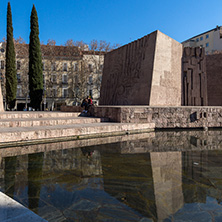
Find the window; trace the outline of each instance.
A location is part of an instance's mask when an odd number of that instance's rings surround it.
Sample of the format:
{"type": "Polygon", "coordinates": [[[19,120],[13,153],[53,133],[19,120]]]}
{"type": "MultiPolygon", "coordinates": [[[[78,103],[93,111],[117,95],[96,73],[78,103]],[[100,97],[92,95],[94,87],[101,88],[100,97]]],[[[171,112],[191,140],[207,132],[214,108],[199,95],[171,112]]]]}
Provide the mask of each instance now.
{"type": "Polygon", "coordinates": [[[63,97],[64,98],[68,97],[68,88],[63,88],[63,93],[62,91],[63,97]]]}
{"type": "Polygon", "coordinates": [[[21,85],[17,85],[17,91],[16,95],[17,97],[21,97],[22,95],[22,89],[21,85]]]}
{"type": "Polygon", "coordinates": [[[1,69],[4,69],[4,60],[2,60],[1,63],[1,69]]]}
{"type": "Polygon", "coordinates": [[[21,77],[20,73],[17,73],[17,80],[19,84],[21,81],[21,77]]]}
{"type": "Polygon", "coordinates": [[[43,61],[42,66],[43,71],[45,71],[45,61],[44,63],[43,61]]]}
{"type": "Polygon", "coordinates": [[[75,63],[74,66],[74,71],[78,71],[79,68],[78,63],[75,63]]]}
{"type": "Polygon", "coordinates": [[[103,65],[100,65],[99,69],[102,70],[103,69],[103,65]]]}
{"type": "Polygon", "coordinates": [[[67,71],[67,63],[64,63],[63,66],[63,71],[67,71]]]}
{"type": "Polygon", "coordinates": [[[92,64],[89,64],[88,67],[90,72],[94,71],[93,70],[93,68],[92,64]]]}
{"type": "Polygon", "coordinates": [[[64,83],[68,83],[68,79],[67,74],[63,74],[62,77],[62,82],[64,83]]]}
{"type": "Polygon", "coordinates": [[[21,68],[21,62],[19,61],[17,61],[17,70],[20,70],[21,68]]]}
{"type": "Polygon", "coordinates": [[[203,39],[203,37],[200,37],[200,41],[204,40],[203,39]]]}
{"type": "Polygon", "coordinates": [[[56,71],[56,63],[52,63],[51,65],[51,69],[52,71],[56,71]]]}
{"type": "Polygon", "coordinates": [[[89,84],[92,84],[93,83],[93,79],[91,75],[89,78],[89,84]]]}
{"type": "Polygon", "coordinates": [[[51,81],[54,83],[56,83],[57,79],[56,81],[57,77],[56,74],[52,74],[51,77],[51,81]]]}
{"type": "Polygon", "coordinates": [[[52,94],[53,92],[53,97],[56,97],[57,95],[57,87],[53,87],[53,91],[52,94]]]}
{"type": "Polygon", "coordinates": [[[209,43],[206,43],[206,47],[209,47],[209,43]]]}
{"type": "Polygon", "coordinates": [[[203,47],[203,45],[200,45],[200,47],[203,47]]]}
{"type": "Polygon", "coordinates": [[[208,33],[206,36],[206,39],[210,38],[209,37],[208,33]]]}
{"type": "Polygon", "coordinates": [[[43,84],[45,84],[45,74],[43,74],[43,84]]]}
{"type": "Polygon", "coordinates": [[[3,75],[4,74],[0,73],[0,81],[1,79],[3,82],[4,77],[3,79],[3,75]]]}
{"type": "Polygon", "coordinates": [[[199,38],[198,39],[197,37],[196,42],[199,42],[199,38]]]}

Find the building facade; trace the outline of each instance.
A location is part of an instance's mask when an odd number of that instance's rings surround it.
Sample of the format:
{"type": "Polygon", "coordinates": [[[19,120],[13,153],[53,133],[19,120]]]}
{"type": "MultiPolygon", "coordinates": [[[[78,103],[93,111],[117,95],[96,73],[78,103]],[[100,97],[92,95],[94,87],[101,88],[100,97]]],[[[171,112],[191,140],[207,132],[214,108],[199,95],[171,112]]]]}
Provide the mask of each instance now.
{"type": "Polygon", "coordinates": [[[222,26],[218,26],[215,28],[210,30],[203,33],[197,35],[187,40],[182,42],[183,46],[186,47],[201,47],[205,48],[205,53],[208,54],[214,53],[216,51],[221,51],[222,49],[222,26]]]}
{"type": "MultiPolygon", "coordinates": [[[[104,56],[104,52],[81,51],[78,47],[70,46],[41,45],[43,64],[43,68],[44,90],[42,106],[43,110],[59,110],[61,105],[79,105],[85,96],[91,96],[96,104],[100,95],[100,89],[102,74],[104,56]]],[[[22,110],[29,106],[28,72],[29,60],[29,48],[28,44],[16,44],[15,43],[17,76],[18,83],[17,88],[17,110],[22,110]]],[[[0,76],[2,84],[3,98],[5,98],[5,47],[3,42],[0,47],[0,57],[1,67],[0,76]]]]}

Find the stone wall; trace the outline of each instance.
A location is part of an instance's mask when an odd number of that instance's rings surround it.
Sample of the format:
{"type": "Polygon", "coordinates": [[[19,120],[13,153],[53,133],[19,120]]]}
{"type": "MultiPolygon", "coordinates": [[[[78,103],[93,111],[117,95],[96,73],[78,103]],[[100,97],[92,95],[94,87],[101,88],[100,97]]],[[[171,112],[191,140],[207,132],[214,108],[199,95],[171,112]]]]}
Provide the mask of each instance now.
{"type": "Polygon", "coordinates": [[[82,112],[83,108],[80,106],[67,106],[63,105],[60,107],[60,111],[65,112],[82,112]]]}
{"type": "Polygon", "coordinates": [[[164,107],[137,106],[102,106],[94,108],[94,115],[97,117],[107,117],[112,121],[126,123],[147,123],[154,122],[156,128],[192,128],[215,127],[222,127],[222,107],[196,106],[164,107]]]}
{"type": "Polygon", "coordinates": [[[219,54],[209,55],[206,56],[206,64],[207,78],[207,82],[208,100],[208,105],[211,106],[222,106],[222,86],[221,88],[222,82],[222,53],[219,54]]]}
{"type": "Polygon", "coordinates": [[[183,58],[183,65],[182,69],[183,81],[183,94],[182,105],[189,106],[206,106],[208,101],[207,100],[207,86],[206,65],[206,61],[205,52],[204,48],[200,48],[198,47],[194,48],[186,47],[185,49],[184,47],[183,58]]]}
{"type": "Polygon", "coordinates": [[[176,105],[174,106],[181,105],[181,69],[182,45],[178,42],[167,36],[159,31],[156,31],[138,40],[110,52],[105,55],[104,68],[100,98],[100,105],[176,105]]]}

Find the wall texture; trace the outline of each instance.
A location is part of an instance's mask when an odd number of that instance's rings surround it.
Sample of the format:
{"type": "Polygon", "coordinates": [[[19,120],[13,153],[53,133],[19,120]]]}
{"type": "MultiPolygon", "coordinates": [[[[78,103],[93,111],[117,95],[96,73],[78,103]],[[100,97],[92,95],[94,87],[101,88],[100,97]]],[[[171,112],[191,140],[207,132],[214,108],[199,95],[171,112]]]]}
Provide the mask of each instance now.
{"type": "Polygon", "coordinates": [[[178,42],[167,36],[159,31],[156,31],[138,40],[106,54],[104,64],[104,68],[100,98],[100,105],[177,105],[181,105],[181,69],[182,49],[182,45],[178,42]]]}
{"type": "Polygon", "coordinates": [[[219,54],[209,55],[206,56],[206,64],[207,78],[207,82],[208,100],[208,105],[211,106],[222,106],[222,86],[221,88],[222,82],[222,53],[219,54]]]}
{"type": "Polygon", "coordinates": [[[186,47],[183,52],[183,65],[182,69],[183,81],[182,105],[189,106],[206,106],[208,102],[207,99],[207,85],[206,64],[206,60],[204,48],[200,48],[198,47],[194,48],[186,47]]]}
{"type": "Polygon", "coordinates": [[[162,107],[138,106],[101,106],[97,107],[94,107],[94,116],[99,117],[107,117],[112,121],[126,123],[155,123],[155,128],[193,128],[216,127],[222,127],[222,107],[198,106],[162,107]]]}

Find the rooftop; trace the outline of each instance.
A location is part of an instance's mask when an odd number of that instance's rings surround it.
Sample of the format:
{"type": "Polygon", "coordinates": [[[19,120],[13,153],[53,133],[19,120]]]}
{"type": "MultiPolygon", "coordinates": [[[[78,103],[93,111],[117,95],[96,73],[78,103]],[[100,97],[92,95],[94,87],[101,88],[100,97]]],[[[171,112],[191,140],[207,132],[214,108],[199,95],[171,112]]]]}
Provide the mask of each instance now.
{"type": "Polygon", "coordinates": [[[184,43],[188,41],[192,40],[192,39],[200,36],[206,34],[210,32],[219,30],[221,27],[222,26],[216,26],[216,28],[212,29],[207,31],[194,36],[182,42],[183,43],[184,43]]]}

